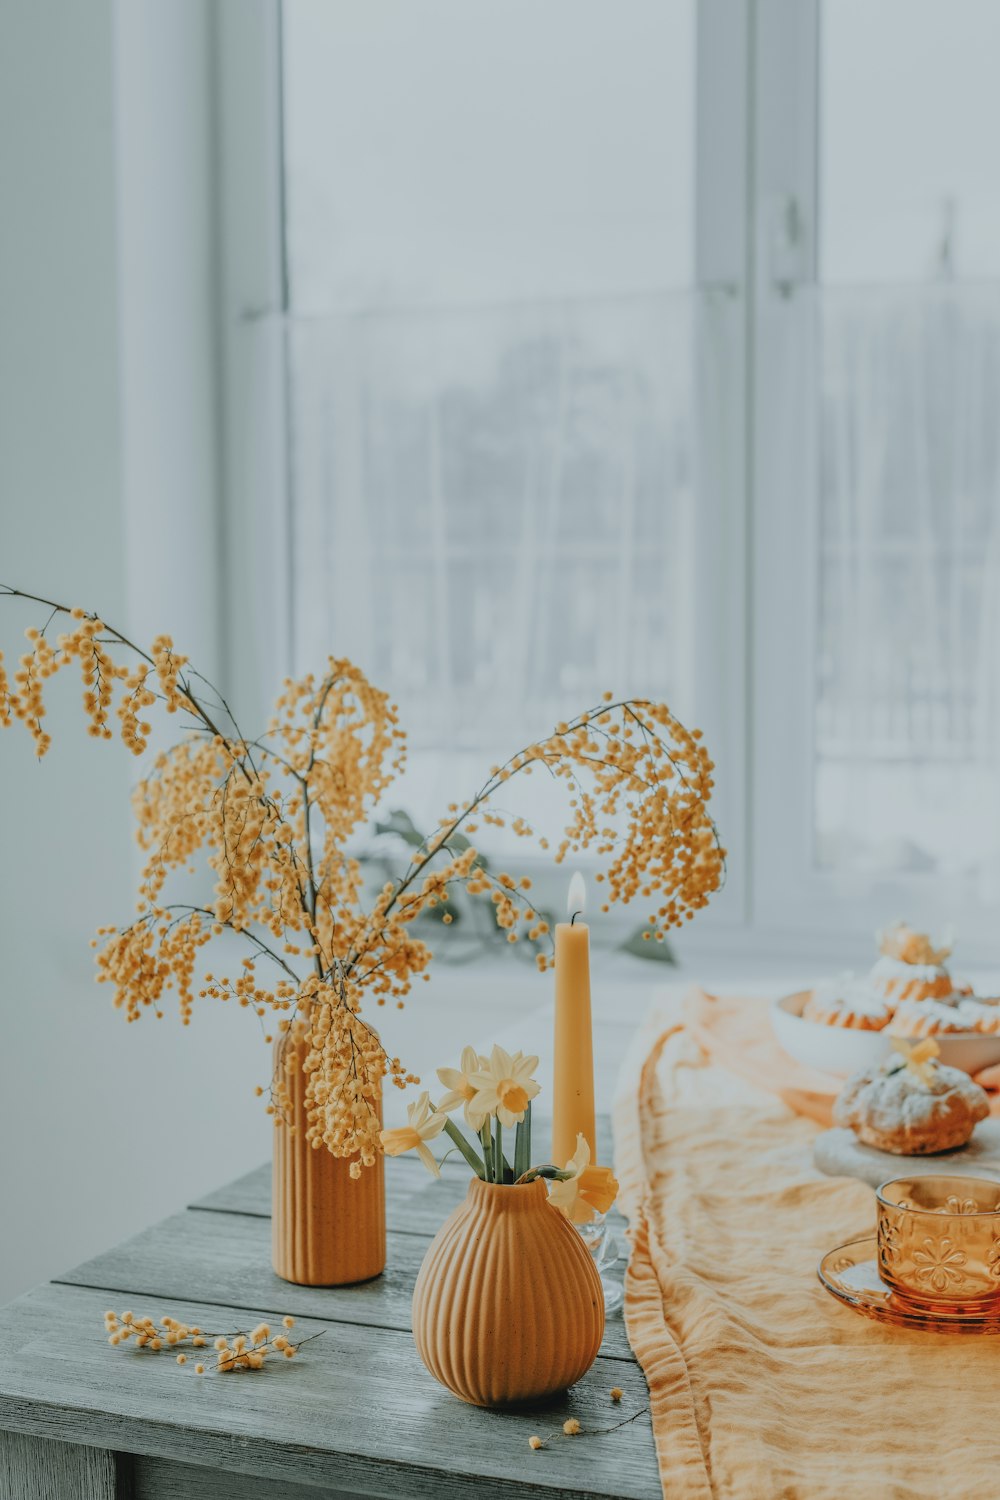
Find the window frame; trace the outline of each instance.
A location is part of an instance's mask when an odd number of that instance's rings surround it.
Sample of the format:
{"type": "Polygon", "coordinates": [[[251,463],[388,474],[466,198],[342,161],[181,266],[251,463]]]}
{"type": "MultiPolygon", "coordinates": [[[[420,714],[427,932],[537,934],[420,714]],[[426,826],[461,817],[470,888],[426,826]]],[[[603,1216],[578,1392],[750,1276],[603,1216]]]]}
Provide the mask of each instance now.
{"type": "Polygon", "coordinates": [[[753,589],[752,748],[752,925],[784,948],[795,931],[819,945],[867,938],[876,913],[882,922],[901,916],[932,928],[955,919],[960,922],[963,961],[970,964],[1000,961],[999,925],[983,899],[947,877],[899,872],[883,875],[819,869],[815,860],[816,671],[820,576],[819,341],[820,120],[821,0],[756,0],[754,51],[754,252],[751,344],[753,589]]]}
{"type": "Polygon", "coordinates": [[[265,725],[272,707],[273,689],[288,673],[292,655],[292,598],[286,336],[287,282],[284,248],[281,17],[280,0],[219,0],[213,11],[213,93],[215,100],[217,246],[223,441],[222,484],[226,661],[225,680],[247,723],[265,725]]]}
{"type": "Polygon", "coordinates": [[[769,931],[822,927],[823,905],[809,888],[812,857],[813,672],[816,608],[815,526],[813,409],[802,374],[813,354],[808,290],[816,278],[818,210],[818,78],[819,0],[758,0],[755,19],[751,129],[753,136],[751,310],[751,569],[751,761],[753,924],[769,931]]]}
{"type": "MultiPolygon", "coordinates": [[[[727,888],[676,945],[683,957],[727,952],[865,961],[873,912],[934,916],[934,880],[901,876],[862,884],[813,868],[814,656],[818,587],[815,405],[801,363],[815,358],[815,296],[819,211],[819,79],[821,0],[698,0],[695,60],[695,316],[699,321],[696,391],[697,511],[695,520],[691,690],[685,713],[702,726],[718,762],[717,817],[730,853],[727,888]]],[[[254,721],[267,715],[267,684],[282,679],[292,659],[293,589],[289,504],[292,491],[287,384],[287,298],[283,216],[281,0],[219,0],[215,36],[219,195],[227,593],[228,680],[254,721]]],[[[1000,943],[986,926],[970,934],[975,957],[1000,958],[1000,943]]],[[[634,926],[635,913],[623,913],[615,929],[634,926]]]]}

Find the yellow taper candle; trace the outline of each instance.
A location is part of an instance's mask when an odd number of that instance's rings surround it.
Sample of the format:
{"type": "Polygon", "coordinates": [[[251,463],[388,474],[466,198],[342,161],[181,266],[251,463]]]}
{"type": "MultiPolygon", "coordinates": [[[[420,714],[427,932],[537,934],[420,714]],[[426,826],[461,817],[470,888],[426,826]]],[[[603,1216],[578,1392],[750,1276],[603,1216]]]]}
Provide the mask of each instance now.
{"type": "Polygon", "coordinates": [[[571,921],[555,925],[555,1008],[552,1161],[562,1168],[575,1152],[578,1133],[583,1134],[589,1143],[592,1162],[596,1162],[593,1050],[590,982],[589,927],[580,919],[585,907],[585,884],[578,872],[570,882],[568,905],[571,921]]]}

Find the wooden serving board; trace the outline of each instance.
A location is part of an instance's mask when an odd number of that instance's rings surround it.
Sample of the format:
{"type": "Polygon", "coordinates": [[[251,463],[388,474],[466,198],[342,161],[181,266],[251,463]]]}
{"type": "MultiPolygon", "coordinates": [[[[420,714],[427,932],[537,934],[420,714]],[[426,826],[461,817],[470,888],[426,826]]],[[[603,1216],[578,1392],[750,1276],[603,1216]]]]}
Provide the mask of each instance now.
{"type": "Polygon", "coordinates": [[[860,1142],[850,1128],[836,1128],[825,1131],[814,1141],[813,1156],[815,1166],[825,1174],[855,1177],[875,1187],[893,1178],[919,1174],[934,1174],[974,1176],[1000,1180],[1000,1119],[991,1118],[978,1123],[969,1144],[955,1150],[928,1155],[905,1156],[883,1151],[860,1142]]]}

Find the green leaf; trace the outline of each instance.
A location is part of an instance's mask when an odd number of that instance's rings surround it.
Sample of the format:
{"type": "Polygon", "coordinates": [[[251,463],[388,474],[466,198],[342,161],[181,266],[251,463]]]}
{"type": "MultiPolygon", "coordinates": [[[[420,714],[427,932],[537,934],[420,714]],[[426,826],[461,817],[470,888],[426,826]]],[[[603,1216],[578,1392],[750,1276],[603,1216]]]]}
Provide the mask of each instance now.
{"type": "Polygon", "coordinates": [[[486,1175],[484,1179],[488,1182],[496,1180],[493,1165],[494,1160],[490,1117],[486,1117],[480,1132],[480,1137],[483,1147],[483,1157],[486,1175]]]}
{"type": "Polygon", "coordinates": [[[523,1119],[517,1126],[515,1145],[515,1155],[513,1172],[515,1183],[530,1168],[531,1114],[531,1104],[529,1100],[523,1119]]]}
{"type": "Polygon", "coordinates": [[[484,1162],[468,1142],[453,1121],[449,1117],[444,1127],[447,1134],[476,1174],[481,1180],[485,1180],[486,1175],[484,1162]]]}
{"type": "Polygon", "coordinates": [[[658,941],[654,938],[646,938],[642,935],[649,930],[645,925],[639,925],[628,938],[619,945],[619,951],[626,952],[643,959],[665,963],[673,966],[677,966],[677,959],[667,940],[658,941]]]}
{"type": "Polygon", "coordinates": [[[425,837],[416,828],[407,812],[401,809],[391,810],[386,820],[374,823],[374,830],[376,834],[394,834],[400,837],[408,844],[414,847],[420,847],[425,841],[425,837]]]}
{"type": "MultiPolygon", "coordinates": [[[[392,809],[384,820],[375,822],[373,826],[375,834],[391,834],[401,838],[410,846],[414,848],[422,847],[426,842],[426,836],[418,830],[409,814],[403,809],[392,809]]],[[[457,829],[447,840],[448,847],[457,855],[470,848],[470,840],[457,829]]],[[[481,855],[477,859],[476,864],[488,869],[488,862],[485,856],[481,855]]]]}

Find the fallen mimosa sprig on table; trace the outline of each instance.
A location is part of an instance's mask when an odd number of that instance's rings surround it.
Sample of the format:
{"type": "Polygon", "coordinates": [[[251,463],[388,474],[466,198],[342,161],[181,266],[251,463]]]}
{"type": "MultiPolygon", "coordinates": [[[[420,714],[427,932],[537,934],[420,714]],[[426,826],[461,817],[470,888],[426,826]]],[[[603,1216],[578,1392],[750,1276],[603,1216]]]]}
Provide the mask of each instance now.
{"type": "MultiPolygon", "coordinates": [[[[529,1437],[528,1444],[533,1451],[542,1450],[553,1441],[566,1437],[591,1436],[605,1435],[625,1427],[650,1411],[647,1405],[638,1409],[628,1417],[608,1426],[600,1427],[584,1427],[578,1419],[570,1418],[563,1422],[561,1426],[543,1437],[536,1434],[529,1437]]],[[[616,1405],[621,1401],[622,1393],[617,1387],[611,1391],[611,1399],[616,1405]]]]}
{"type": "MultiPolygon", "coordinates": [[[[295,1320],[290,1315],[282,1318],[282,1332],[272,1335],[268,1322],[262,1322],[248,1332],[217,1334],[204,1331],[197,1325],[188,1325],[167,1315],[156,1322],[147,1316],[136,1316],[128,1309],[120,1315],[109,1309],[105,1314],[104,1321],[109,1343],[114,1346],[126,1345],[134,1338],[136,1349],[156,1353],[174,1350],[188,1344],[192,1350],[206,1349],[210,1342],[216,1354],[214,1369],[218,1374],[262,1368],[269,1354],[279,1354],[288,1359],[293,1358],[304,1345],[323,1335],[323,1330],[294,1342],[290,1336],[295,1320]]],[[[188,1364],[188,1354],[182,1349],[175,1356],[176,1364],[188,1364]]],[[[198,1362],[194,1367],[196,1374],[206,1374],[205,1364],[198,1362]]]]}

